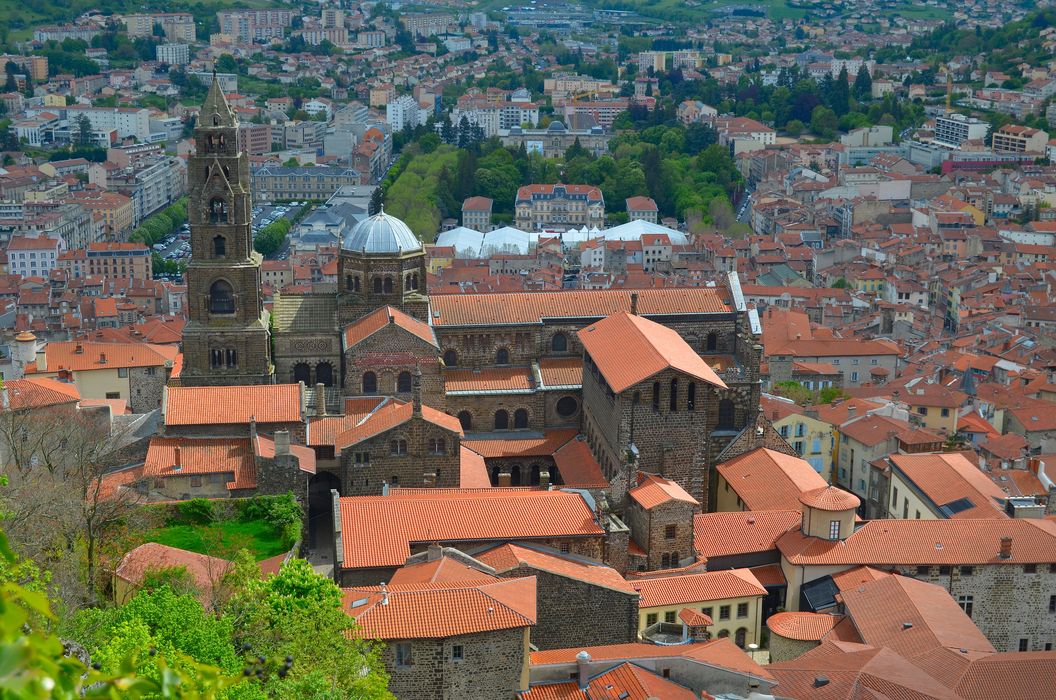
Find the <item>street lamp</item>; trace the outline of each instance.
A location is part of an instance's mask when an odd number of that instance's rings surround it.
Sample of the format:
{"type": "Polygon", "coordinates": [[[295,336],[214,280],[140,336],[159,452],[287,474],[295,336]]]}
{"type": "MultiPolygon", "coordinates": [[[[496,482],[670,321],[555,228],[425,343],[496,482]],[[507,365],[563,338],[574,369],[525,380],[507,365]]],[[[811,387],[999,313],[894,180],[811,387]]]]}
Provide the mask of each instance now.
{"type": "MultiPolygon", "coordinates": [[[[754,688],[758,688],[758,684],[754,680],[750,665],[749,667],[748,697],[752,694],[754,688]]],[[[749,651],[749,655],[753,662],[755,661],[754,654],[759,648],[758,644],[753,642],[748,644],[747,647],[749,651]]]]}

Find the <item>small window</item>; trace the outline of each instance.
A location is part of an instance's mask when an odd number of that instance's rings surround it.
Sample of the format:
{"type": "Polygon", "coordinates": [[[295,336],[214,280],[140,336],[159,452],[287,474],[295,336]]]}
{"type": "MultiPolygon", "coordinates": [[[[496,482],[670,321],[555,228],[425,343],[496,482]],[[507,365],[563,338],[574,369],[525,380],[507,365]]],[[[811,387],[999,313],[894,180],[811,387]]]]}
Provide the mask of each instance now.
{"type": "Polygon", "coordinates": [[[925,577],[930,575],[930,566],[916,566],[916,572],[917,576],[925,576],[925,577]]]}
{"type": "Polygon", "coordinates": [[[390,441],[390,454],[395,455],[406,455],[407,451],[407,441],[402,439],[400,440],[394,440],[390,441]]]}
{"type": "Polygon", "coordinates": [[[1032,574],[1037,573],[1037,564],[1024,564],[1024,574],[1032,574]]]}
{"type": "Polygon", "coordinates": [[[838,540],[840,536],[840,530],[841,522],[838,520],[831,520],[830,523],[829,540],[838,540]]]}
{"type": "Polygon", "coordinates": [[[373,291],[376,295],[382,293],[383,289],[383,280],[379,277],[375,277],[373,280],[373,291]]]}
{"type": "Polygon", "coordinates": [[[670,383],[669,404],[669,410],[675,413],[678,409],[678,378],[673,378],[670,383]]]}
{"type": "Polygon", "coordinates": [[[941,416],[944,417],[949,417],[950,413],[949,409],[947,408],[942,408],[941,411],[941,416]]]}
{"type": "Polygon", "coordinates": [[[731,612],[731,605],[722,605],[719,609],[719,620],[729,620],[731,612]]]}
{"type": "Polygon", "coordinates": [[[972,616],[974,605],[974,597],[970,595],[962,595],[957,598],[958,604],[968,617],[972,616]]]}
{"type": "Polygon", "coordinates": [[[509,415],[507,411],[503,410],[500,410],[495,413],[494,420],[494,430],[505,430],[509,429],[509,415]]]}
{"type": "Polygon", "coordinates": [[[118,376],[122,378],[127,378],[128,376],[128,368],[127,368],[121,367],[123,368],[118,368],[118,376]]]}
{"type": "Polygon", "coordinates": [[[660,382],[654,382],[652,388],[652,410],[658,413],[660,410],[660,382]]]}
{"type": "Polygon", "coordinates": [[[363,374],[362,381],[362,389],[364,394],[377,394],[377,375],[372,372],[367,372],[363,374]]]}
{"type": "Polygon", "coordinates": [[[949,576],[952,572],[952,566],[939,566],[939,574],[945,576],[949,576]]]}
{"type": "Polygon", "coordinates": [[[1025,652],[1029,650],[1029,639],[1025,638],[1021,638],[1019,641],[1018,650],[1021,652],[1025,652]]]}
{"type": "Polygon", "coordinates": [[[1049,613],[1056,613],[1056,595],[1050,595],[1049,601],[1048,608],[1049,613]]]}
{"type": "Polygon", "coordinates": [[[710,618],[713,614],[713,608],[711,607],[702,607],[701,610],[702,613],[710,618]]]}
{"type": "Polygon", "coordinates": [[[676,538],[677,532],[677,525],[667,525],[665,528],[665,539],[671,540],[676,538]]]}
{"type": "Polygon", "coordinates": [[[458,356],[456,350],[446,350],[443,356],[443,360],[446,367],[456,367],[458,364],[458,356]]]}
{"type": "Polygon", "coordinates": [[[472,415],[467,411],[462,411],[458,413],[457,417],[464,432],[465,431],[470,431],[472,428],[472,415]]]}
{"type": "Polygon", "coordinates": [[[121,397],[119,392],[106,392],[105,397],[107,399],[120,399],[121,397]]]}
{"type": "Polygon", "coordinates": [[[430,453],[434,455],[442,455],[446,453],[446,441],[442,438],[430,439],[430,453]]]}
{"type": "Polygon", "coordinates": [[[657,623],[658,619],[658,614],[654,613],[651,613],[646,616],[646,625],[651,626],[657,623]]]}
{"type": "Polygon", "coordinates": [[[392,277],[385,277],[384,280],[384,294],[392,294],[394,290],[394,283],[392,277]]]}
{"type": "Polygon", "coordinates": [[[674,623],[676,620],[676,611],[668,611],[664,613],[664,623],[674,623]]]}
{"type": "Polygon", "coordinates": [[[687,391],[687,411],[695,411],[696,396],[696,384],[692,382],[688,384],[687,391]]]}
{"type": "Polygon", "coordinates": [[[714,352],[717,348],[717,337],[718,337],[716,332],[709,332],[706,337],[706,342],[705,347],[707,352],[714,352]]]}
{"type": "Polygon", "coordinates": [[[508,348],[500,348],[496,354],[496,365],[508,365],[510,362],[510,356],[508,348]]]}
{"type": "Polygon", "coordinates": [[[397,667],[409,667],[412,663],[412,648],[410,643],[406,642],[402,642],[394,644],[395,650],[395,662],[397,667]]]}
{"type": "Polygon", "coordinates": [[[670,563],[670,554],[664,552],[661,557],[661,568],[670,568],[671,564],[670,563]]]}
{"type": "Polygon", "coordinates": [[[727,430],[734,429],[735,425],[735,410],[734,401],[727,399],[723,399],[719,401],[718,410],[718,429],[723,430],[727,430]]]}
{"type": "Polygon", "coordinates": [[[974,573],[974,567],[970,566],[960,566],[960,574],[963,576],[972,576],[974,573]]]}
{"type": "Polygon", "coordinates": [[[198,488],[202,486],[202,478],[199,476],[195,476],[190,478],[190,486],[193,488],[198,488]]]}
{"type": "Polygon", "coordinates": [[[464,660],[464,646],[460,644],[452,645],[452,653],[451,657],[453,662],[459,662],[464,660]]]}
{"type": "Polygon", "coordinates": [[[570,544],[567,542],[563,542],[560,546],[560,550],[561,552],[566,554],[570,553],[570,544]]]}
{"type": "Polygon", "coordinates": [[[526,409],[517,409],[514,413],[514,429],[528,429],[528,413],[526,409]]]}
{"type": "Polygon", "coordinates": [[[408,393],[412,391],[412,384],[413,382],[411,372],[404,371],[399,374],[397,380],[397,393],[408,393]]]}
{"type": "Polygon", "coordinates": [[[557,333],[552,337],[551,344],[551,348],[552,352],[566,352],[568,344],[567,337],[562,333],[557,333]]]}

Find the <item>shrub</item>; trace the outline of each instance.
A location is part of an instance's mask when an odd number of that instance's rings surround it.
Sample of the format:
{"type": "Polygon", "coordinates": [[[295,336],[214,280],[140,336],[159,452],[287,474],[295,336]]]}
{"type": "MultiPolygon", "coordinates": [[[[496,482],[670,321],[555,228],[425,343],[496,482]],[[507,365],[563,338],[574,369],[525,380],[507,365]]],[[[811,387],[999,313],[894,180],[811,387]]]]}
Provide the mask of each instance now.
{"type": "Polygon", "coordinates": [[[251,520],[262,519],[277,531],[286,547],[292,547],[300,535],[302,522],[302,513],[301,508],[292,494],[273,496],[255,496],[241,503],[241,516],[243,520],[251,520]]]}
{"type": "Polygon", "coordinates": [[[215,517],[214,504],[209,500],[202,498],[195,498],[179,504],[178,508],[181,516],[189,522],[195,524],[209,524],[215,521],[215,517]]]}

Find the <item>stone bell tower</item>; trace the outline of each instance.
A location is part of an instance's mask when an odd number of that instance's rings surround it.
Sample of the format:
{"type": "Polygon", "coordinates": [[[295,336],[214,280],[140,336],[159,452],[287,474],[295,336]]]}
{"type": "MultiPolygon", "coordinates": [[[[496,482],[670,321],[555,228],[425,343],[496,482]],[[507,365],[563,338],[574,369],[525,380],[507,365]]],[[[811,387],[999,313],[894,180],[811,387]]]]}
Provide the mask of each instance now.
{"type": "Polygon", "coordinates": [[[191,386],[271,383],[274,379],[270,345],[269,315],[263,306],[261,290],[261,255],[253,250],[249,165],[247,155],[239,148],[237,120],[215,76],[195,127],[196,155],[190,158],[188,169],[189,192],[188,213],[191,230],[191,261],[187,270],[189,320],[183,332],[184,366],[181,383],[191,386]]]}

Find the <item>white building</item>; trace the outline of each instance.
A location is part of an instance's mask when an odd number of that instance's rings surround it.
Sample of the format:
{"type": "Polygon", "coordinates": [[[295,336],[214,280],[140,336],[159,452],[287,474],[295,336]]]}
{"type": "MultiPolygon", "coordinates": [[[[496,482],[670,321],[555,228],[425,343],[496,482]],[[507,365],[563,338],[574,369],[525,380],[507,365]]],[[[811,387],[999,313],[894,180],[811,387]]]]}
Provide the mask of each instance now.
{"type": "Polygon", "coordinates": [[[75,105],[65,107],[66,117],[72,126],[83,116],[87,117],[91,125],[93,131],[116,131],[118,138],[133,137],[142,142],[149,141],[150,132],[150,111],[145,108],[98,107],[75,105]]]}
{"type": "Polygon", "coordinates": [[[190,61],[190,48],[188,44],[182,44],[174,43],[172,44],[161,44],[156,47],[156,57],[159,62],[167,64],[171,66],[178,65],[187,65],[190,61]]]}
{"type": "Polygon", "coordinates": [[[936,122],[933,141],[940,145],[952,148],[960,148],[965,141],[978,139],[985,140],[990,128],[989,122],[957,113],[937,117],[936,122]]]}
{"type": "Polygon", "coordinates": [[[57,266],[57,257],[60,251],[60,240],[55,238],[20,236],[16,235],[11,238],[7,248],[9,272],[26,277],[42,277],[47,278],[52,270],[57,266]]]}
{"type": "Polygon", "coordinates": [[[428,120],[429,110],[421,108],[418,102],[411,97],[404,95],[386,105],[386,120],[393,131],[401,131],[406,128],[414,128],[418,126],[424,126],[428,120]]]}

